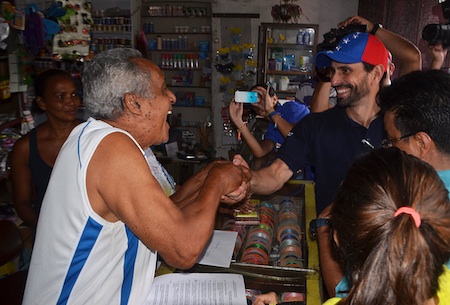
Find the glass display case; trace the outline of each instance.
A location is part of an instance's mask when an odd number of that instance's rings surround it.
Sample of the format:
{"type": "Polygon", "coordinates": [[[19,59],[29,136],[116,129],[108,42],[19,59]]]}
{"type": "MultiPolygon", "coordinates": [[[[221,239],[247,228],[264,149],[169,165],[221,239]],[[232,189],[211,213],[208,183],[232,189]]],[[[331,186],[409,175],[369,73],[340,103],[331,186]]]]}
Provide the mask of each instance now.
{"type": "Polygon", "coordinates": [[[258,57],[258,83],[263,83],[270,82],[279,95],[291,95],[295,93],[299,87],[300,83],[311,78],[313,74],[313,59],[316,51],[319,26],[315,24],[291,24],[269,23],[262,23],[259,32],[258,57]]]}

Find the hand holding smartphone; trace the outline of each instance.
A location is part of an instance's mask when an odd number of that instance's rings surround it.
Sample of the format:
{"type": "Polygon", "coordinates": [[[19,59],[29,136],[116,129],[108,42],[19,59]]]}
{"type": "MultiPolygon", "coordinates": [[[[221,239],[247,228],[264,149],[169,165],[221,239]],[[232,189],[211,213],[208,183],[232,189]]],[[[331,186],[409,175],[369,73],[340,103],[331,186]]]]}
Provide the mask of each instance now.
{"type": "Polygon", "coordinates": [[[240,103],[257,103],[258,101],[258,97],[257,92],[250,91],[239,91],[239,90],[235,92],[235,102],[240,103]]]}

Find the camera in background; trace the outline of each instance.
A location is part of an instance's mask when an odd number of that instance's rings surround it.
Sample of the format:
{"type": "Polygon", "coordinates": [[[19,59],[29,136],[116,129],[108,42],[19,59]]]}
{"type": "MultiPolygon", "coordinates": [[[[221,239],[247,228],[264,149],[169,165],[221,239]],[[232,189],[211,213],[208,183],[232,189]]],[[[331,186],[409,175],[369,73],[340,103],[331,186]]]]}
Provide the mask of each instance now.
{"type": "Polygon", "coordinates": [[[335,49],[341,39],[345,36],[351,33],[358,32],[366,32],[366,25],[356,24],[351,24],[346,27],[338,28],[340,29],[333,28],[328,32],[323,35],[324,39],[324,41],[319,44],[318,43],[317,50],[318,52],[322,51],[333,50],[335,49]]]}
{"type": "Polygon", "coordinates": [[[450,24],[448,23],[450,19],[450,0],[437,0],[437,3],[440,4],[443,14],[444,18],[447,20],[447,24],[430,24],[426,25],[422,31],[422,38],[426,41],[431,45],[434,45],[438,43],[441,43],[443,47],[450,47],[450,24]]]}

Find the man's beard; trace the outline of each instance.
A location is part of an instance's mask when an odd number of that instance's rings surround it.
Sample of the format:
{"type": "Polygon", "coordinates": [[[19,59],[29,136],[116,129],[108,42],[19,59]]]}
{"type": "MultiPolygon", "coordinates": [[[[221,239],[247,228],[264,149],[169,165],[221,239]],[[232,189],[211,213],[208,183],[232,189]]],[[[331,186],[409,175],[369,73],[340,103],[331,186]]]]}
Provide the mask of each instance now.
{"type": "Polygon", "coordinates": [[[361,99],[368,95],[370,91],[369,89],[368,82],[368,75],[366,74],[359,84],[356,86],[350,86],[349,84],[349,88],[351,88],[351,91],[349,96],[344,98],[337,98],[337,106],[345,108],[349,107],[353,107],[357,105],[361,99]]]}

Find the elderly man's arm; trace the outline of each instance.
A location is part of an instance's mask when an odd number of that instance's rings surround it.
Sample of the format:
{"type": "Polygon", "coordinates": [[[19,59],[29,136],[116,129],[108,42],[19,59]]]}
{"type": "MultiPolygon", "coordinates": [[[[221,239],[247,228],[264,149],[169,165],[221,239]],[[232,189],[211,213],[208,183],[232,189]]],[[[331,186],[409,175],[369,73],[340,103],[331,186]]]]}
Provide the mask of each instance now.
{"type": "MultiPolygon", "coordinates": [[[[176,193],[171,196],[171,200],[180,207],[187,205],[193,202],[198,194],[207,177],[209,172],[215,165],[229,163],[229,161],[222,161],[218,160],[210,163],[204,167],[196,174],[190,178],[179,188],[178,188],[176,193]]],[[[246,198],[250,177],[250,173],[249,168],[242,168],[245,178],[239,187],[232,192],[236,193],[235,200],[234,202],[230,202],[231,205],[242,200],[246,198]]]]}
{"type": "Polygon", "coordinates": [[[181,208],[165,195],[158,183],[153,177],[141,152],[133,141],[123,133],[114,133],[104,138],[98,147],[91,160],[87,174],[87,184],[88,194],[92,208],[95,212],[108,221],[113,222],[120,220],[126,224],[130,229],[149,249],[156,250],[169,265],[182,269],[191,267],[195,262],[211,236],[214,226],[215,216],[221,195],[231,192],[239,187],[244,179],[248,179],[242,168],[229,163],[220,163],[212,165],[207,174],[203,172],[203,182],[195,194],[194,198],[187,196],[188,204],[180,203],[181,208]]]}

